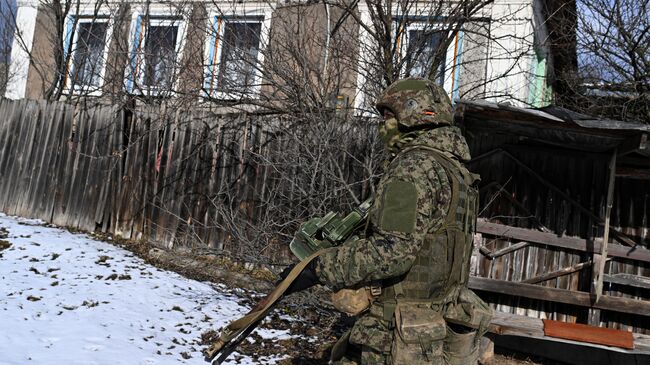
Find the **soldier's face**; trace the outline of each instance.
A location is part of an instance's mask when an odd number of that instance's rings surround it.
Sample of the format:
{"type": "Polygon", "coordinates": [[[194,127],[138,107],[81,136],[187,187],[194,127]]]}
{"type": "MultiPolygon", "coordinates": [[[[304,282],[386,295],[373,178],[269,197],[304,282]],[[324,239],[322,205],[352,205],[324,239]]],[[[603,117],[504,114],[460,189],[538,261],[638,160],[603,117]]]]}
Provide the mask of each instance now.
{"type": "Polygon", "coordinates": [[[394,114],[390,110],[385,110],[383,113],[384,122],[379,124],[379,135],[382,140],[389,148],[393,146],[398,141],[400,136],[398,128],[398,122],[394,114]]]}

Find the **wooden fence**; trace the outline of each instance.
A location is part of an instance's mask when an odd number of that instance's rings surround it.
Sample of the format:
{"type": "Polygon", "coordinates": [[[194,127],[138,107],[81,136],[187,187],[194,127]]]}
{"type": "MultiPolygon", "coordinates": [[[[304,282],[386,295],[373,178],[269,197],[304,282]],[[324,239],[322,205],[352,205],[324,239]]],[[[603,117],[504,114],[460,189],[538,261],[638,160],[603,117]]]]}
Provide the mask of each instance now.
{"type": "Polygon", "coordinates": [[[596,301],[593,287],[594,263],[603,244],[603,218],[606,207],[610,156],[605,153],[580,152],[569,148],[529,146],[521,142],[516,133],[506,135],[476,128],[468,139],[474,159],[468,166],[482,177],[481,202],[482,218],[477,230],[482,236],[476,258],[471,286],[496,305],[501,312],[616,328],[650,334],[650,280],[650,259],[648,221],[650,217],[650,185],[647,180],[617,177],[613,197],[610,238],[603,282],[602,296],[596,301]]]}
{"type": "MultiPolygon", "coordinates": [[[[38,218],[57,224],[92,231],[98,230],[130,239],[146,239],[167,247],[177,245],[219,248],[244,259],[274,261],[286,257],[287,241],[302,219],[333,209],[347,210],[355,201],[370,194],[382,160],[370,123],[339,120],[336,116],[314,116],[312,120],[263,115],[220,115],[205,111],[168,111],[156,107],[128,110],[107,106],[86,107],[40,101],[2,101],[0,108],[0,212],[38,218]]],[[[646,332],[650,327],[647,301],[650,283],[638,282],[629,285],[628,273],[638,280],[650,276],[648,242],[649,192],[646,180],[619,181],[616,186],[612,221],[616,229],[632,237],[639,244],[634,250],[610,243],[605,294],[598,305],[590,296],[591,264],[602,231],[597,222],[605,203],[607,157],[516,147],[517,138],[476,133],[468,140],[475,156],[469,168],[482,174],[481,222],[478,230],[483,236],[475,256],[474,275],[470,284],[502,311],[528,316],[602,325],[646,332]],[[603,309],[593,320],[593,311],[603,309]],[[499,153],[500,146],[511,146],[499,153]]]]}
{"type": "Polygon", "coordinates": [[[344,210],[369,192],[377,163],[366,154],[368,143],[375,143],[369,125],[332,120],[326,123],[259,115],[219,115],[206,111],[166,111],[158,106],[131,111],[109,106],[86,107],[40,101],[5,101],[0,102],[0,114],[5,117],[0,126],[0,211],[10,214],[39,218],[61,226],[115,234],[127,239],[147,239],[165,246],[180,245],[220,248],[249,259],[282,257],[288,245],[280,243],[292,234],[301,218],[337,207],[344,210]]]}

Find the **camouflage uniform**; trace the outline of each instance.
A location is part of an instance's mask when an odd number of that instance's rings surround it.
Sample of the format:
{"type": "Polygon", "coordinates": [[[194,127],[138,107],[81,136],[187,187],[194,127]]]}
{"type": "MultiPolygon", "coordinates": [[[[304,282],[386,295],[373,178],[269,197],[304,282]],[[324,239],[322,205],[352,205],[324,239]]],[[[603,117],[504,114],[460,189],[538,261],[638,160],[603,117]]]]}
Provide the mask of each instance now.
{"type": "MultiPolygon", "coordinates": [[[[367,236],[327,250],[318,260],[316,270],[319,280],[334,290],[372,285],[382,288],[369,310],[360,317],[349,333],[349,343],[362,348],[361,364],[475,364],[478,354],[478,342],[490,319],[490,309],[466,287],[476,214],[477,193],[473,186],[477,178],[463,167],[462,163],[470,159],[468,147],[458,128],[451,126],[451,107],[445,95],[441,103],[442,109],[431,104],[426,116],[442,119],[445,123],[428,123],[433,129],[418,128],[409,132],[387,133],[390,147],[394,153],[378,186],[374,204],[371,209],[367,236]],[[456,333],[451,329],[456,323],[468,333],[456,333]]],[[[407,119],[402,112],[394,111],[399,123],[407,119]]],[[[355,363],[342,358],[338,364],[355,363]]]]}

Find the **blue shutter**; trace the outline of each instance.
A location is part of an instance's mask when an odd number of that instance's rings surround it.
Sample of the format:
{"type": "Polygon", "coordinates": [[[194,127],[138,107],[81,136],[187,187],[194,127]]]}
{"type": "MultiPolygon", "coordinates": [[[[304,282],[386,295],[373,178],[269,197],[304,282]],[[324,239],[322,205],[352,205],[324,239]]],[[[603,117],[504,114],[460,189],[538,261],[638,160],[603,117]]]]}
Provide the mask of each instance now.
{"type": "MultiPolygon", "coordinates": [[[[72,37],[74,32],[73,28],[76,20],[74,16],[68,16],[66,20],[66,28],[64,37],[63,50],[63,58],[64,62],[68,60],[68,50],[72,41],[72,37]]],[[[68,65],[65,65],[65,81],[71,75],[71,71],[68,67],[68,65]]],[[[70,56],[71,58],[74,53],[74,48],[70,56]]],[[[71,69],[73,67],[71,63],[69,63],[71,69]]],[[[61,86],[65,88],[65,85],[61,86]]]]}
{"type": "Polygon", "coordinates": [[[459,90],[460,68],[460,62],[462,55],[462,48],[463,44],[464,32],[461,30],[458,35],[458,47],[456,57],[454,61],[455,65],[455,69],[453,77],[454,77],[454,88],[452,91],[452,99],[451,101],[453,105],[458,96],[459,90]]]}
{"type": "Polygon", "coordinates": [[[216,44],[218,36],[219,30],[219,17],[214,15],[213,22],[212,33],[210,39],[209,49],[206,72],[204,79],[204,89],[209,96],[211,96],[210,93],[214,90],[211,90],[211,86],[214,86],[213,81],[213,77],[215,77],[216,67],[214,60],[215,54],[217,51],[216,44]]]}
{"type": "Polygon", "coordinates": [[[75,17],[73,16],[68,16],[67,19],[66,23],[65,40],[64,38],[63,53],[65,59],[67,56],[68,49],[72,40],[73,31],[73,27],[75,22],[75,17]]]}
{"type": "Polygon", "coordinates": [[[134,35],[131,53],[130,58],[129,71],[127,77],[127,91],[132,92],[134,88],[134,84],[138,77],[137,71],[140,54],[140,46],[139,42],[141,34],[142,21],[142,17],[143,16],[139,15],[136,20],[134,35]]]}

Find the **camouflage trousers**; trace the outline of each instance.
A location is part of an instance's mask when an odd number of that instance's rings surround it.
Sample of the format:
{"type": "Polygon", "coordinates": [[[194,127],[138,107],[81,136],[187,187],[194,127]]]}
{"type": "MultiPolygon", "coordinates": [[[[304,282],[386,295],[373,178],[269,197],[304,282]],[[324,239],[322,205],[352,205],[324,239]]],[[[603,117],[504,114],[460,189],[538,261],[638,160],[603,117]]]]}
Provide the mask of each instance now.
{"type": "Polygon", "coordinates": [[[400,365],[404,364],[413,365],[472,365],[477,363],[478,355],[478,344],[476,331],[462,331],[453,325],[449,326],[439,313],[435,312],[428,308],[405,308],[397,310],[393,321],[384,321],[382,308],[373,306],[370,312],[360,317],[351,330],[347,342],[361,351],[360,355],[346,353],[344,357],[330,363],[337,365],[400,365]]]}

